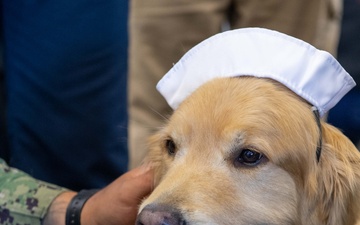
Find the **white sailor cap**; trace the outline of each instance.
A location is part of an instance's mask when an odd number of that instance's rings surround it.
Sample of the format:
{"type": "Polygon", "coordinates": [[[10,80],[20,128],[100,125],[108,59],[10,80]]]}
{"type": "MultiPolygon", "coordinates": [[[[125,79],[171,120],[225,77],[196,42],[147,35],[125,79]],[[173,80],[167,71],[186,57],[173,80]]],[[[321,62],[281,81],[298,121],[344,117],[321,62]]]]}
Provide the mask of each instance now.
{"type": "Polygon", "coordinates": [[[159,82],[157,86],[158,91],[163,95],[172,108],[176,109],[183,100],[204,83],[214,78],[219,77],[251,76],[269,78],[276,80],[283,84],[317,108],[321,116],[338,103],[341,98],[352,88],[356,85],[353,79],[342,67],[333,56],[326,52],[315,48],[309,44],[296,38],[271,30],[260,28],[244,28],[224,32],[209,38],[197,45],[187,52],[159,82]]]}

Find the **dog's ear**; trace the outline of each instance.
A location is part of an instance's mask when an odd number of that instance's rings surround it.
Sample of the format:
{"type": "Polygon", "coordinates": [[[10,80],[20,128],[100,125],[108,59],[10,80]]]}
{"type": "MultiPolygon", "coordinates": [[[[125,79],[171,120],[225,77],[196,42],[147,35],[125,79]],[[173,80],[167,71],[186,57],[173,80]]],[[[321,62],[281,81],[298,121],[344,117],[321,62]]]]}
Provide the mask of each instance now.
{"type": "Polygon", "coordinates": [[[320,213],[327,222],[326,224],[355,224],[355,217],[358,217],[360,210],[359,202],[360,182],[360,153],[348,138],[344,135],[336,128],[326,123],[322,123],[323,139],[322,154],[318,165],[317,176],[318,185],[317,196],[319,197],[320,213]]]}

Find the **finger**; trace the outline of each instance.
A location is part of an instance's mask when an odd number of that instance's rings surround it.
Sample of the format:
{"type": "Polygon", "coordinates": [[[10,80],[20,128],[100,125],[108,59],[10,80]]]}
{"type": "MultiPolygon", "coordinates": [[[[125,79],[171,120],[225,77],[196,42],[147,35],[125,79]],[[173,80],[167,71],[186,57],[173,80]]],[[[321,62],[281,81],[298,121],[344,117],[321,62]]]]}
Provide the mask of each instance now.
{"type": "Polygon", "coordinates": [[[141,173],[136,176],[129,179],[124,183],[124,187],[129,195],[134,197],[134,199],[141,199],[147,195],[152,191],[153,187],[153,174],[152,170],[148,170],[145,172],[141,173]]]}
{"type": "Polygon", "coordinates": [[[152,170],[152,168],[151,164],[144,164],[131,170],[121,176],[124,180],[127,179],[131,179],[135,177],[140,176],[147,173],[152,170]]]}

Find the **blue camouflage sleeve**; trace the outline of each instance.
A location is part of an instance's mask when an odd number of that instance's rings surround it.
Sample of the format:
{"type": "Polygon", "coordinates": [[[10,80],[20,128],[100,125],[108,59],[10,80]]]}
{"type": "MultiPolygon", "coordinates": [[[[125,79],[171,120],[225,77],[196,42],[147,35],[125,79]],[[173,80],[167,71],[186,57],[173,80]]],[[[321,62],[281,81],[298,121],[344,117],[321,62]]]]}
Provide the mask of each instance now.
{"type": "Polygon", "coordinates": [[[9,167],[4,160],[0,158],[0,225],[40,225],[52,201],[61,193],[68,190],[61,187],[37,180],[22,171],[9,167]]]}

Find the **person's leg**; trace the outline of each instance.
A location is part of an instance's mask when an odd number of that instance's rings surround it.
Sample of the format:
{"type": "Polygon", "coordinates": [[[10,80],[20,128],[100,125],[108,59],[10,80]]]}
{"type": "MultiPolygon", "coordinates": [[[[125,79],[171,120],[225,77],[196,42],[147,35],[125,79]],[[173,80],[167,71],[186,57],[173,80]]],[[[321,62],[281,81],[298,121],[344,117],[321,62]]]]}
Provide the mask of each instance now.
{"type": "Polygon", "coordinates": [[[79,0],[75,1],[61,0],[38,1],[34,0],[12,0],[4,2],[5,54],[5,68],[7,88],[7,116],[10,157],[10,165],[25,171],[39,179],[77,190],[84,188],[94,188],[106,185],[127,170],[127,107],[126,103],[127,47],[127,20],[128,4],[127,0],[79,0]]]}
{"type": "Polygon", "coordinates": [[[338,52],[338,60],[347,71],[354,79],[357,84],[351,92],[344,96],[341,100],[329,113],[328,121],[332,124],[341,129],[354,143],[360,151],[360,66],[359,62],[360,56],[360,46],[359,42],[360,38],[360,32],[359,28],[360,20],[360,1],[354,0],[344,0],[344,10],[341,33],[338,52]]]}
{"type": "Polygon", "coordinates": [[[157,83],[161,78],[181,57],[186,52],[196,44],[210,36],[219,32],[224,21],[226,8],[229,4],[229,0],[178,0],[174,1],[162,0],[153,0],[149,1],[139,0],[133,0],[130,13],[130,28],[129,85],[129,132],[130,168],[140,164],[146,153],[146,142],[151,133],[160,127],[172,111],[163,98],[157,91],[155,87],[157,83]]]}
{"type": "Polygon", "coordinates": [[[5,87],[4,66],[3,56],[4,52],[3,28],[3,18],[2,1],[0,1],[0,158],[1,158],[8,161],[9,157],[6,127],[6,104],[5,87]]]}
{"type": "Polygon", "coordinates": [[[360,144],[360,90],[354,89],[342,98],[343,99],[329,112],[328,121],[331,124],[337,127],[356,145],[360,144]]]}
{"type": "Polygon", "coordinates": [[[279,31],[301,39],[311,44],[320,49],[325,50],[336,56],[338,43],[342,10],[342,0],[303,0],[299,1],[295,0],[269,0],[265,1],[261,0],[235,0],[235,6],[232,24],[234,28],[249,27],[263,27],[279,31]]]}

